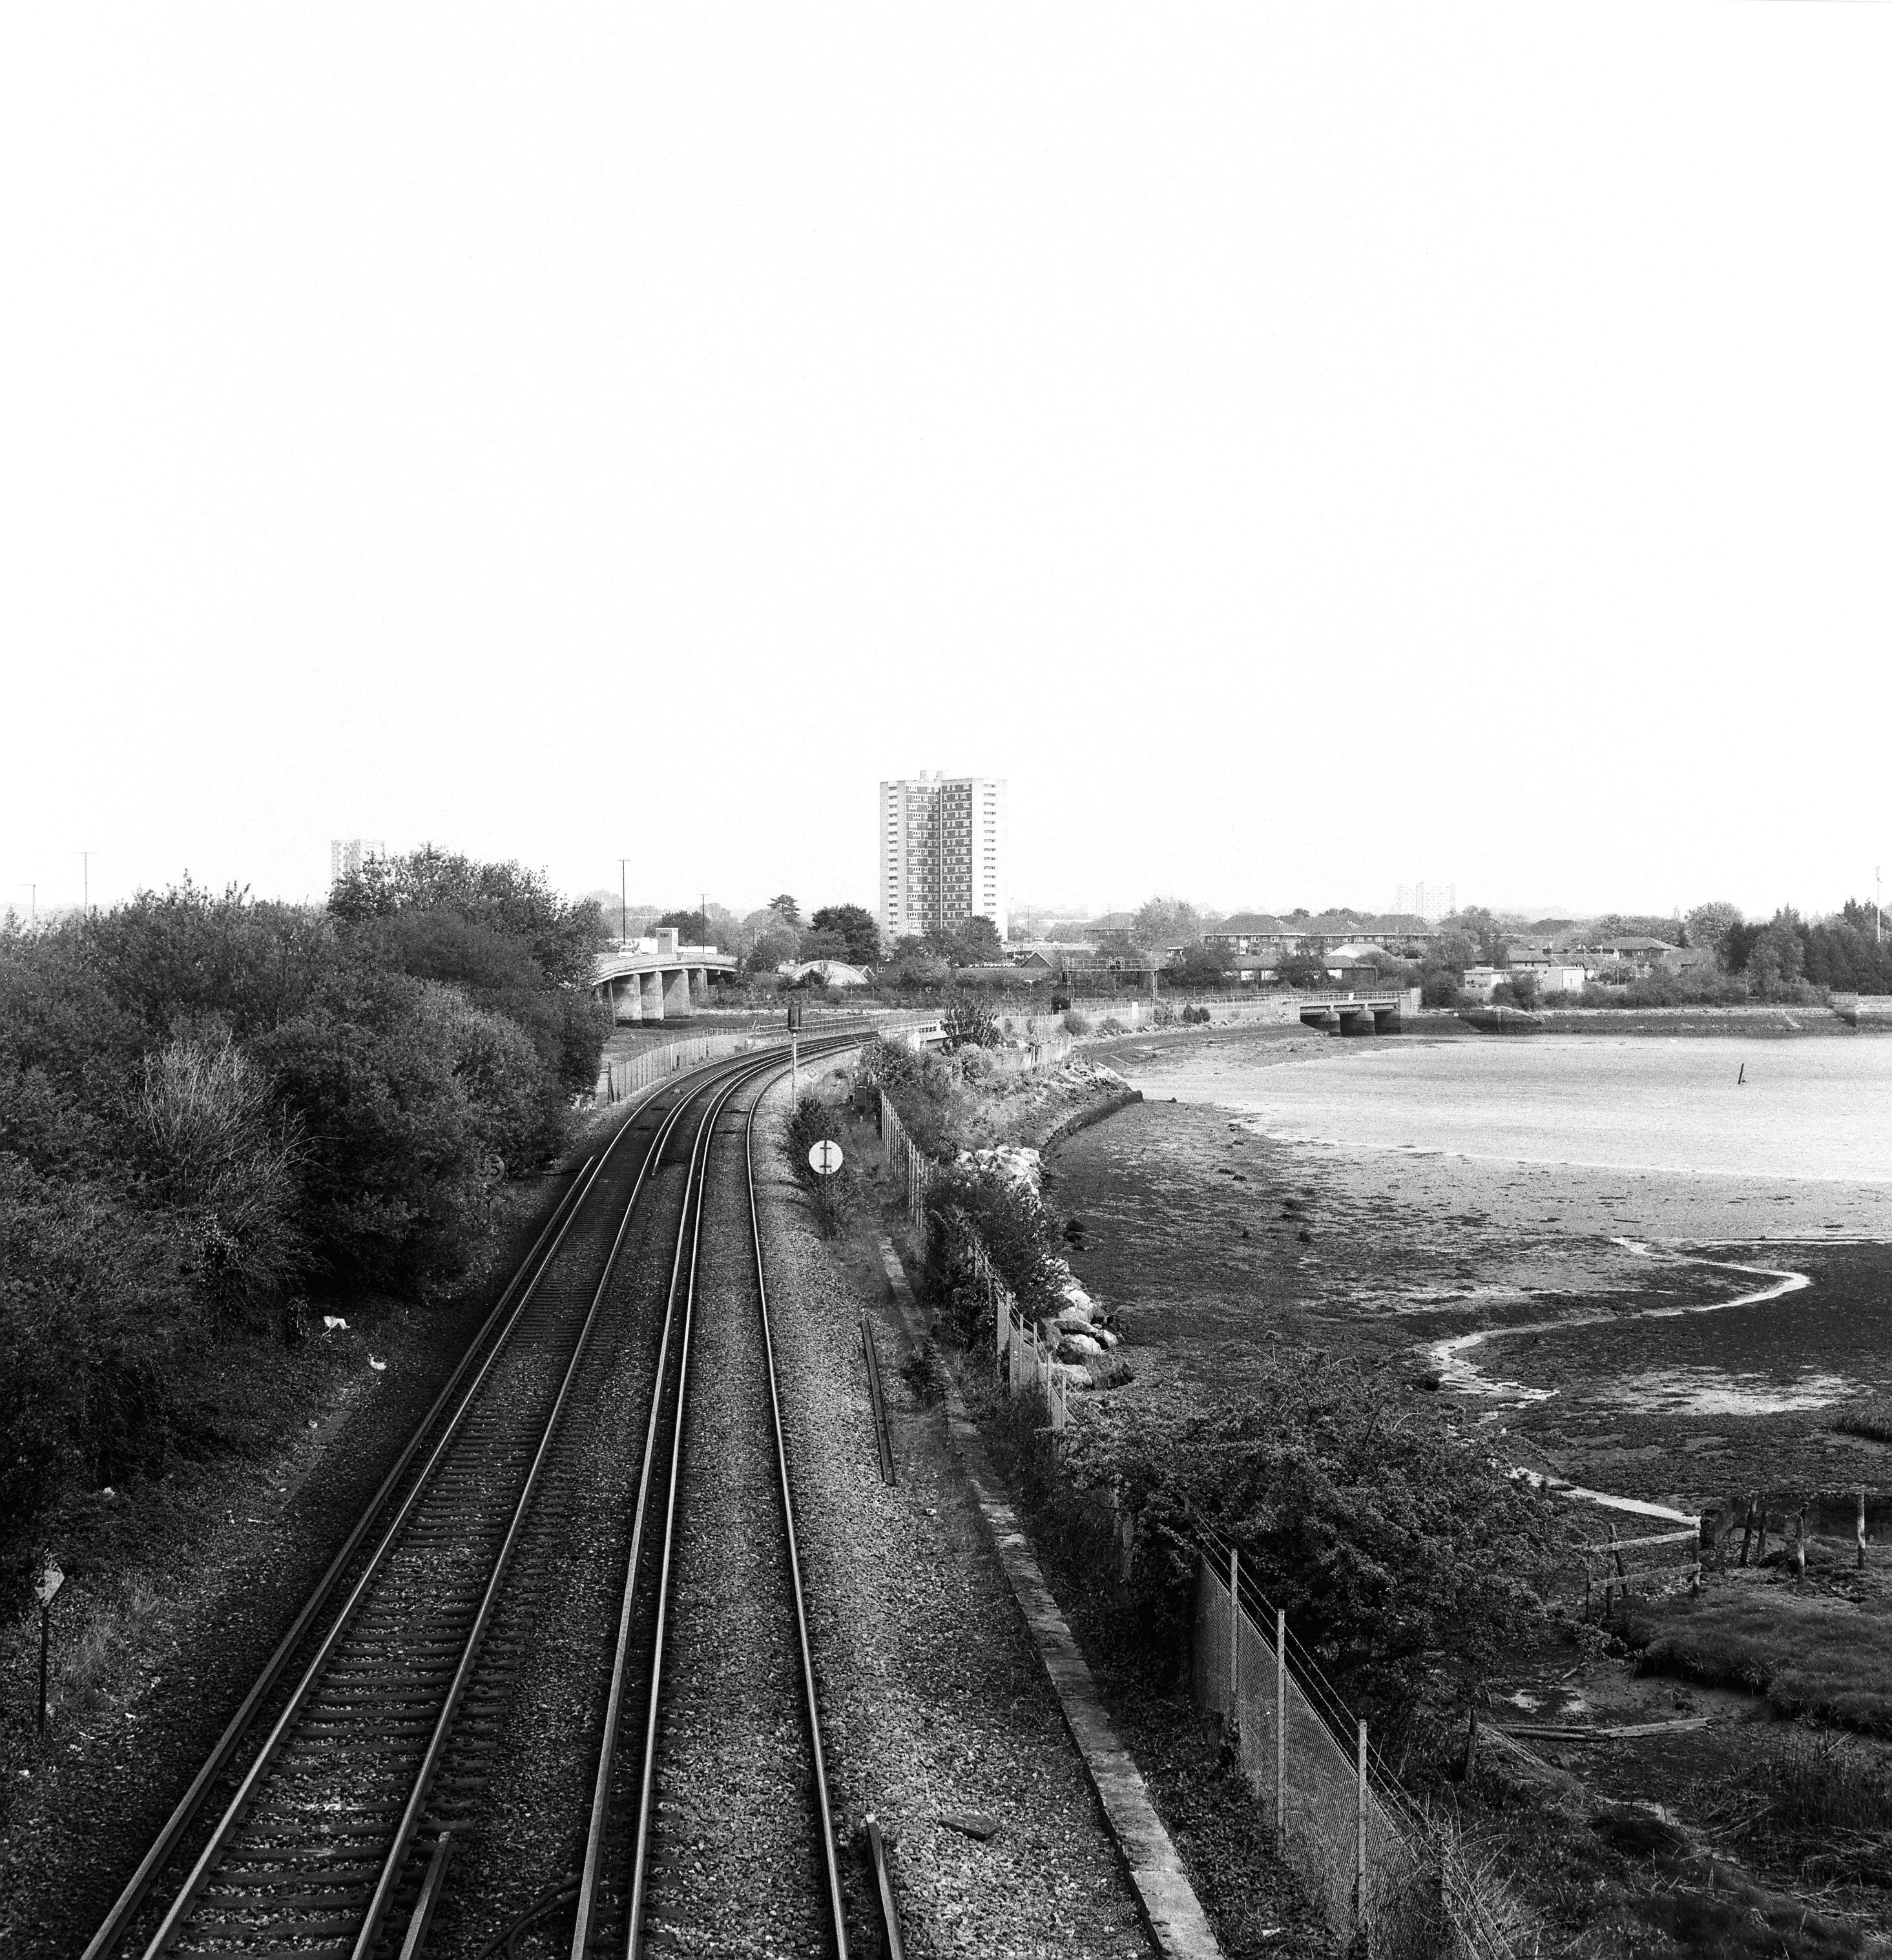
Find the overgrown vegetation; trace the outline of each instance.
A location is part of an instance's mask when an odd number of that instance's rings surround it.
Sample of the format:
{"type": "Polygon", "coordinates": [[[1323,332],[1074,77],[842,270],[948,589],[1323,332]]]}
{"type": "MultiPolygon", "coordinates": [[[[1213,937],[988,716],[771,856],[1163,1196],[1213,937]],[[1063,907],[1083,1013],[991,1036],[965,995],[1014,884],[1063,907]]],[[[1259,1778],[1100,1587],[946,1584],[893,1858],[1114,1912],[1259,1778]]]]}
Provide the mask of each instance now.
{"type": "Polygon", "coordinates": [[[1799,1596],[1783,1586],[1744,1583],[1712,1588],[1697,1598],[1681,1597],[1632,1606],[1626,1636],[1647,1666],[1673,1672],[1709,1685],[1738,1685],[1763,1692],[1779,1713],[1807,1716],[1867,1733],[1892,1736],[1892,1621],[1823,1595],[1799,1596]]]}
{"type": "Polygon", "coordinates": [[[0,1591],[15,1594],[42,1519],[65,1488],[119,1481],[180,1452],[213,1455],[242,1428],[245,1374],[267,1373],[271,1345],[300,1339],[312,1296],[364,1286],[422,1297],[463,1271],[479,1239],[492,1189],[559,1147],[572,1093],[594,1080],[607,1022],[580,986],[600,933],[595,906],[569,906],[532,873],[430,851],[374,865],[336,888],[327,908],[274,904],[185,886],[35,932],[0,928],[0,1591]]]}
{"type": "Polygon", "coordinates": [[[944,1310],[952,1338],[961,1348],[992,1345],[996,1333],[993,1304],[973,1265],[972,1244],[979,1242],[999,1275],[1030,1319],[1056,1313],[1061,1303],[1058,1290],[1068,1277],[1045,1210],[1029,1185],[983,1170],[955,1166],[938,1174],[928,1198],[928,1230],[922,1284],[926,1297],[944,1310]]]}
{"type": "Polygon", "coordinates": [[[808,1193],[817,1228],[823,1237],[833,1238],[855,1211],[858,1200],[858,1172],[850,1157],[844,1157],[841,1169],[824,1175],[814,1171],[810,1153],[820,1142],[831,1141],[839,1146],[843,1134],[839,1112],[813,1093],[802,1095],[785,1126],[782,1145],[784,1157],[796,1179],[808,1193]]]}
{"type": "Polygon", "coordinates": [[[1142,1408],[1079,1426],[1069,1442],[1065,1471],[1075,1487],[1110,1497],[1129,1532],[1126,1583],[1149,1635],[1167,1642],[1182,1637],[1193,1596],[1197,1545],[1211,1532],[1241,1549],[1245,1570],[1349,1698],[1379,1720],[1457,1698],[1486,1666],[1546,1615],[1539,1586],[1566,1556],[1568,1526],[1556,1507],[1501,1473],[1489,1458],[1419,1407],[1394,1373],[1305,1348],[1282,1351],[1260,1390],[1193,1408],[1142,1408]]]}
{"type": "Polygon", "coordinates": [[[1832,1424],[1835,1430],[1879,1442],[1892,1443],[1892,1399],[1880,1398],[1853,1405],[1836,1415],[1832,1424]]]}

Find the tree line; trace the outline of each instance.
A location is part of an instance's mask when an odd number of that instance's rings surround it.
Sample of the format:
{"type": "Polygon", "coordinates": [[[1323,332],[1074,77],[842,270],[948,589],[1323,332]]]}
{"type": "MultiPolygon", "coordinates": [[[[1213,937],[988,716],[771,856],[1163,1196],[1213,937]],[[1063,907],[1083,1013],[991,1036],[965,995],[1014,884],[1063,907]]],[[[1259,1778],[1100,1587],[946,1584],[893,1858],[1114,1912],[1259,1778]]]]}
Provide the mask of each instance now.
{"type": "Polygon", "coordinates": [[[300,1342],[322,1300],[365,1289],[424,1300],[465,1270],[495,1188],[562,1147],[574,1095],[594,1082],[610,1017],[586,991],[601,929],[596,906],[566,903],[536,873],[429,850],[368,865],[314,907],[184,886],[33,931],[0,924],[0,1562],[14,1580],[41,1520],[65,1487],[92,1488],[228,1445],[271,1349],[300,1342]]]}

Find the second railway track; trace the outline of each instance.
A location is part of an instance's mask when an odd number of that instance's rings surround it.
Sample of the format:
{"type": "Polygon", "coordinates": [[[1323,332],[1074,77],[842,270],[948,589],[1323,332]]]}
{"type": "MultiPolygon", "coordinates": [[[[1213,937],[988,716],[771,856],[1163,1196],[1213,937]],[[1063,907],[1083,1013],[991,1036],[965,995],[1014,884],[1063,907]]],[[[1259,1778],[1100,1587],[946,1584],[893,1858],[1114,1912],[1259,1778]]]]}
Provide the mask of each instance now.
{"type": "MultiPolygon", "coordinates": [[[[612,1384],[639,1381],[665,1516],[642,1526],[631,1571],[632,1625],[650,1629],[662,1577],[648,1553],[668,1542],[688,1640],[695,1643],[705,1578],[733,1572],[763,1527],[751,1503],[722,1519],[733,1552],[722,1560],[674,1527],[693,1519],[699,1446],[715,1449],[721,1398],[750,1395],[742,1370],[756,1359],[760,1255],[746,1173],[738,1187],[724,1169],[734,1120],[745,1163],[755,1096],[782,1066],[777,1055],[699,1070],[654,1093],[581,1173],[456,1374],[88,1949],[86,1960],[130,1953],[360,1960],[419,1952],[443,1890],[453,1935],[436,1951],[475,1951],[494,1926],[507,1879],[520,1882],[493,1828],[518,1677],[531,1658],[563,1526],[605,1441],[619,1454],[632,1447],[612,1384]],[[648,1254],[674,1220],[662,1354],[619,1303],[620,1255],[635,1226],[648,1254]],[[660,1446],[675,1449],[680,1408],[683,1475],[667,1476],[660,1446]],[[694,1335],[718,1351],[715,1363],[688,1360],[694,1335]],[[453,1865],[467,1844],[476,1847],[457,1885],[453,1865]]],[[[611,1932],[609,1950],[625,1951],[639,1868],[663,1917],[689,1853],[678,1810],[649,1812],[641,1863],[621,1802],[627,1764],[663,1803],[682,1800],[661,1749],[646,1758],[646,1736],[676,1739],[678,1717],[651,1729],[630,1643],[603,1616],[577,1631],[610,1675],[618,1748],[600,1745],[601,1707],[558,1739],[567,1757],[602,1768],[606,1800],[553,1830],[552,1883],[536,1902],[542,1915],[581,1909],[580,1941],[611,1932]],[[584,1885],[576,1856],[590,1838],[584,1885]]],[[[815,1912],[774,1950],[846,1952],[820,1780],[803,1768],[801,1859],[815,1912]]],[[[813,1678],[803,1640],[795,1692],[768,1716],[770,1744],[789,1719],[813,1720],[813,1678]]],[[[787,1666],[774,1649],[748,1673],[773,1691],[787,1666]]],[[[783,1468],[771,1496],[779,1532],[792,1513],[783,1468]]]]}
{"type": "Polygon", "coordinates": [[[762,1084],[733,1084],[702,1134],[679,1232],[664,1338],[661,1391],[652,1405],[611,1678],[610,1701],[619,1719],[605,1727],[571,1950],[575,1960],[600,1949],[639,1957],[661,1952],[847,1955],[847,1927],[830,1808],[817,1686],[795,1535],[795,1503],[782,1436],[753,1179],[754,1125],[762,1084]]]}

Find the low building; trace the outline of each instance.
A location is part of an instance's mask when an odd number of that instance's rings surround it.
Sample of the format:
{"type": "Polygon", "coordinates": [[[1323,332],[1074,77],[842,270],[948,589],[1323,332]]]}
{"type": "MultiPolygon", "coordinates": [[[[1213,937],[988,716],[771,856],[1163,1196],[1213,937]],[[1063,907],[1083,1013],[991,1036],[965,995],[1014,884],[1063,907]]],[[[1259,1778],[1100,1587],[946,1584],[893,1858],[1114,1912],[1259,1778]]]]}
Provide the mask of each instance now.
{"type": "Polygon", "coordinates": [[[1370,943],[1403,959],[1416,959],[1440,941],[1441,929],[1415,915],[1358,915],[1326,914],[1286,917],[1241,912],[1204,930],[1203,943],[1221,950],[1237,962],[1259,956],[1271,964],[1304,952],[1318,953],[1356,943],[1370,943]]]}
{"type": "Polygon", "coordinates": [[[872,976],[868,970],[838,960],[825,959],[799,963],[784,963],[776,970],[791,985],[798,985],[812,978],[822,985],[841,989],[869,985],[872,976]]]}

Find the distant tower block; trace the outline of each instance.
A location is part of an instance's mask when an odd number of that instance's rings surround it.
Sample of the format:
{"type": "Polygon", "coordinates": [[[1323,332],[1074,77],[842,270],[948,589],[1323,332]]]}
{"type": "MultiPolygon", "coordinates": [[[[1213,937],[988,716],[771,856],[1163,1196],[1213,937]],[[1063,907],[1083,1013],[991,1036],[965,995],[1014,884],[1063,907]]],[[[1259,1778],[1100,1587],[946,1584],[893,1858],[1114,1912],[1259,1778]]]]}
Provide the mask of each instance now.
{"type": "Polygon", "coordinates": [[[881,867],[878,911],[881,931],[889,940],[935,930],[950,931],[975,916],[989,918],[1002,939],[1008,935],[1008,785],[1005,779],[947,777],[924,772],[917,778],[881,781],[879,786],[878,854],[881,867]]]}
{"type": "Polygon", "coordinates": [[[387,856],[383,840],[356,838],[331,840],[330,883],[358,874],[366,863],[387,856]]]}

